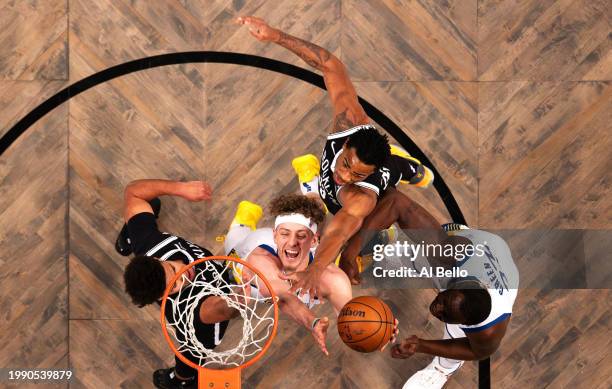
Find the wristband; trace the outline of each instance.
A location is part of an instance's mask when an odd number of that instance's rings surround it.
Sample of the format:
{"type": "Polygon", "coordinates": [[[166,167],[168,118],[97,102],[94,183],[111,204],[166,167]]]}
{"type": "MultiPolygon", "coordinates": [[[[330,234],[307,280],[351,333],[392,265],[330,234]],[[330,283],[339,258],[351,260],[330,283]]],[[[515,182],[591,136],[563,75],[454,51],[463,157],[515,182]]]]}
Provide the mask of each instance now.
{"type": "Polygon", "coordinates": [[[311,329],[314,330],[314,329],[317,324],[321,319],[319,318],[315,318],[312,323],[311,325],[311,329]]]}

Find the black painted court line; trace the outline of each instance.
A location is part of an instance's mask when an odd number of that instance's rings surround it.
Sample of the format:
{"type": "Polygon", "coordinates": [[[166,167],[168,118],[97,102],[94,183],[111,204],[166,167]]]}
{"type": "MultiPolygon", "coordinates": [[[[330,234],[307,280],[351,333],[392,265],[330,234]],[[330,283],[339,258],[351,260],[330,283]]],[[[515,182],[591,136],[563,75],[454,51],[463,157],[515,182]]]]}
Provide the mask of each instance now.
{"type": "MultiPolygon", "coordinates": [[[[16,123],[0,140],[0,156],[31,126],[53,109],[77,95],[97,85],[121,76],[142,70],[163,66],[190,63],[220,63],[242,65],[268,70],[287,75],[309,83],[320,88],[325,89],[323,77],[309,70],[279,61],[259,56],[238,53],[209,51],[194,51],[165,54],[143,58],[117,65],[89,76],[65,88],[36,107],[16,123]]],[[[453,222],[466,224],[465,219],[454,197],[439,172],[427,157],[399,126],[378,109],[364,99],[359,96],[359,100],[369,117],[378,123],[397,140],[400,146],[431,169],[435,176],[434,187],[448,210],[453,222]]],[[[479,389],[486,389],[490,388],[490,360],[479,361],[479,389]]]]}
{"type": "MultiPolygon", "coordinates": [[[[53,109],[73,97],[97,85],[115,78],[138,71],[162,66],[189,63],[221,63],[243,65],[272,71],[290,76],[307,82],[320,88],[325,89],[323,77],[313,72],[284,62],[253,55],[227,52],[203,51],[164,54],[143,58],[117,65],[89,76],[65,88],[39,105],[20,120],[0,139],[0,156],[4,153],[29,127],[53,109]]],[[[435,174],[434,186],[448,210],[454,222],[465,224],[465,220],[454,197],[438,171],[428,158],[418,147],[393,121],[360,96],[359,100],[368,115],[377,122],[395,138],[403,148],[430,168],[435,174]]]]}

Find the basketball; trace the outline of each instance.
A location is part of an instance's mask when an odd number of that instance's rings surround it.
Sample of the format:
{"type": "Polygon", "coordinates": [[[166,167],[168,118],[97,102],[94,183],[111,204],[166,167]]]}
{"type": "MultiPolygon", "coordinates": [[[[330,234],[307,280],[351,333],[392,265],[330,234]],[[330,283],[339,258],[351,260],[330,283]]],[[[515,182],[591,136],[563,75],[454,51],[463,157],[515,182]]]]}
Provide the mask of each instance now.
{"type": "Polygon", "coordinates": [[[354,350],[365,353],[372,352],[378,350],[389,341],[392,337],[395,319],[391,310],[381,299],[371,296],[359,296],[349,301],[341,310],[338,317],[337,326],[340,337],[345,344],[354,350]]]}

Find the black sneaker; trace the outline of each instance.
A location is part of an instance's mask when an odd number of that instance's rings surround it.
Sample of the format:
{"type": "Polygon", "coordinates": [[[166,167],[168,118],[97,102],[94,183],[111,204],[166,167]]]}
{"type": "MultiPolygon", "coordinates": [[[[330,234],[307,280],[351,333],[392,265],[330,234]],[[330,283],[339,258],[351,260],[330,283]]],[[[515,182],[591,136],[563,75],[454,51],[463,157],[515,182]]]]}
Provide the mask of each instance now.
{"type": "Polygon", "coordinates": [[[153,382],[156,388],[167,389],[183,388],[186,389],[197,389],[197,381],[194,377],[188,380],[181,380],[177,379],[175,375],[174,369],[172,366],[171,368],[163,369],[156,370],[153,374],[153,382]]]}
{"type": "MultiPolygon", "coordinates": [[[[115,248],[118,253],[123,256],[129,256],[133,252],[128,234],[127,228],[127,224],[124,224],[116,240],[115,244],[115,248]]],[[[161,202],[159,198],[155,198],[149,201],[155,216],[158,219],[161,208],[161,202]]]]}

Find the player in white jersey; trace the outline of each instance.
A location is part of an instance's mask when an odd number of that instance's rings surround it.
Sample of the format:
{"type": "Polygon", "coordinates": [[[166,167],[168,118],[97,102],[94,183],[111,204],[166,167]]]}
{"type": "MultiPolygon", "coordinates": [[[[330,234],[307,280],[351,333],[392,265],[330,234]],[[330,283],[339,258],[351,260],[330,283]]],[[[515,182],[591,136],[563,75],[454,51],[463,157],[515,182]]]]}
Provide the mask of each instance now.
{"type": "Polygon", "coordinates": [[[424,353],[436,356],[426,368],[415,373],[404,385],[403,389],[430,388],[442,388],[450,376],[461,367],[464,360],[479,360],[487,358],[498,349],[509,323],[519,283],[519,275],[507,244],[501,237],[485,231],[470,229],[462,225],[454,224],[447,227],[449,238],[443,244],[465,245],[469,244],[476,248],[471,253],[460,261],[454,261],[453,266],[466,271],[467,275],[463,277],[445,280],[446,284],[430,305],[429,310],[434,316],[445,323],[445,331],[444,338],[440,340],[425,340],[413,335],[392,348],[392,358],[407,358],[416,353],[424,353]]]}
{"type": "MultiPolygon", "coordinates": [[[[323,209],[317,201],[302,195],[291,194],[281,196],[273,200],[270,207],[275,220],[274,228],[264,228],[256,229],[256,225],[263,212],[258,205],[244,201],[240,203],[234,219],[225,239],[225,250],[227,255],[234,255],[246,261],[262,273],[279,297],[279,306],[282,312],[309,330],[324,353],[328,354],[325,344],[325,338],[329,324],[328,317],[317,318],[309,308],[319,304],[323,298],[331,303],[336,314],[352,297],[351,283],[345,273],[334,265],[329,265],[322,274],[320,292],[317,298],[312,299],[306,293],[298,296],[289,292],[291,285],[288,281],[281,279],[280,275],[288,275],[298,271],[304,271],[313,260],[312,251],[316,244],[318,227],[323,221],[325,215],[323,209]]],[[[269,297],[270,293],[264,285],[251,285],[251,297],[269,297]]],[[[247,269],[239,267],[234,269],[237,277],[245,278],[247,269]]]]}

